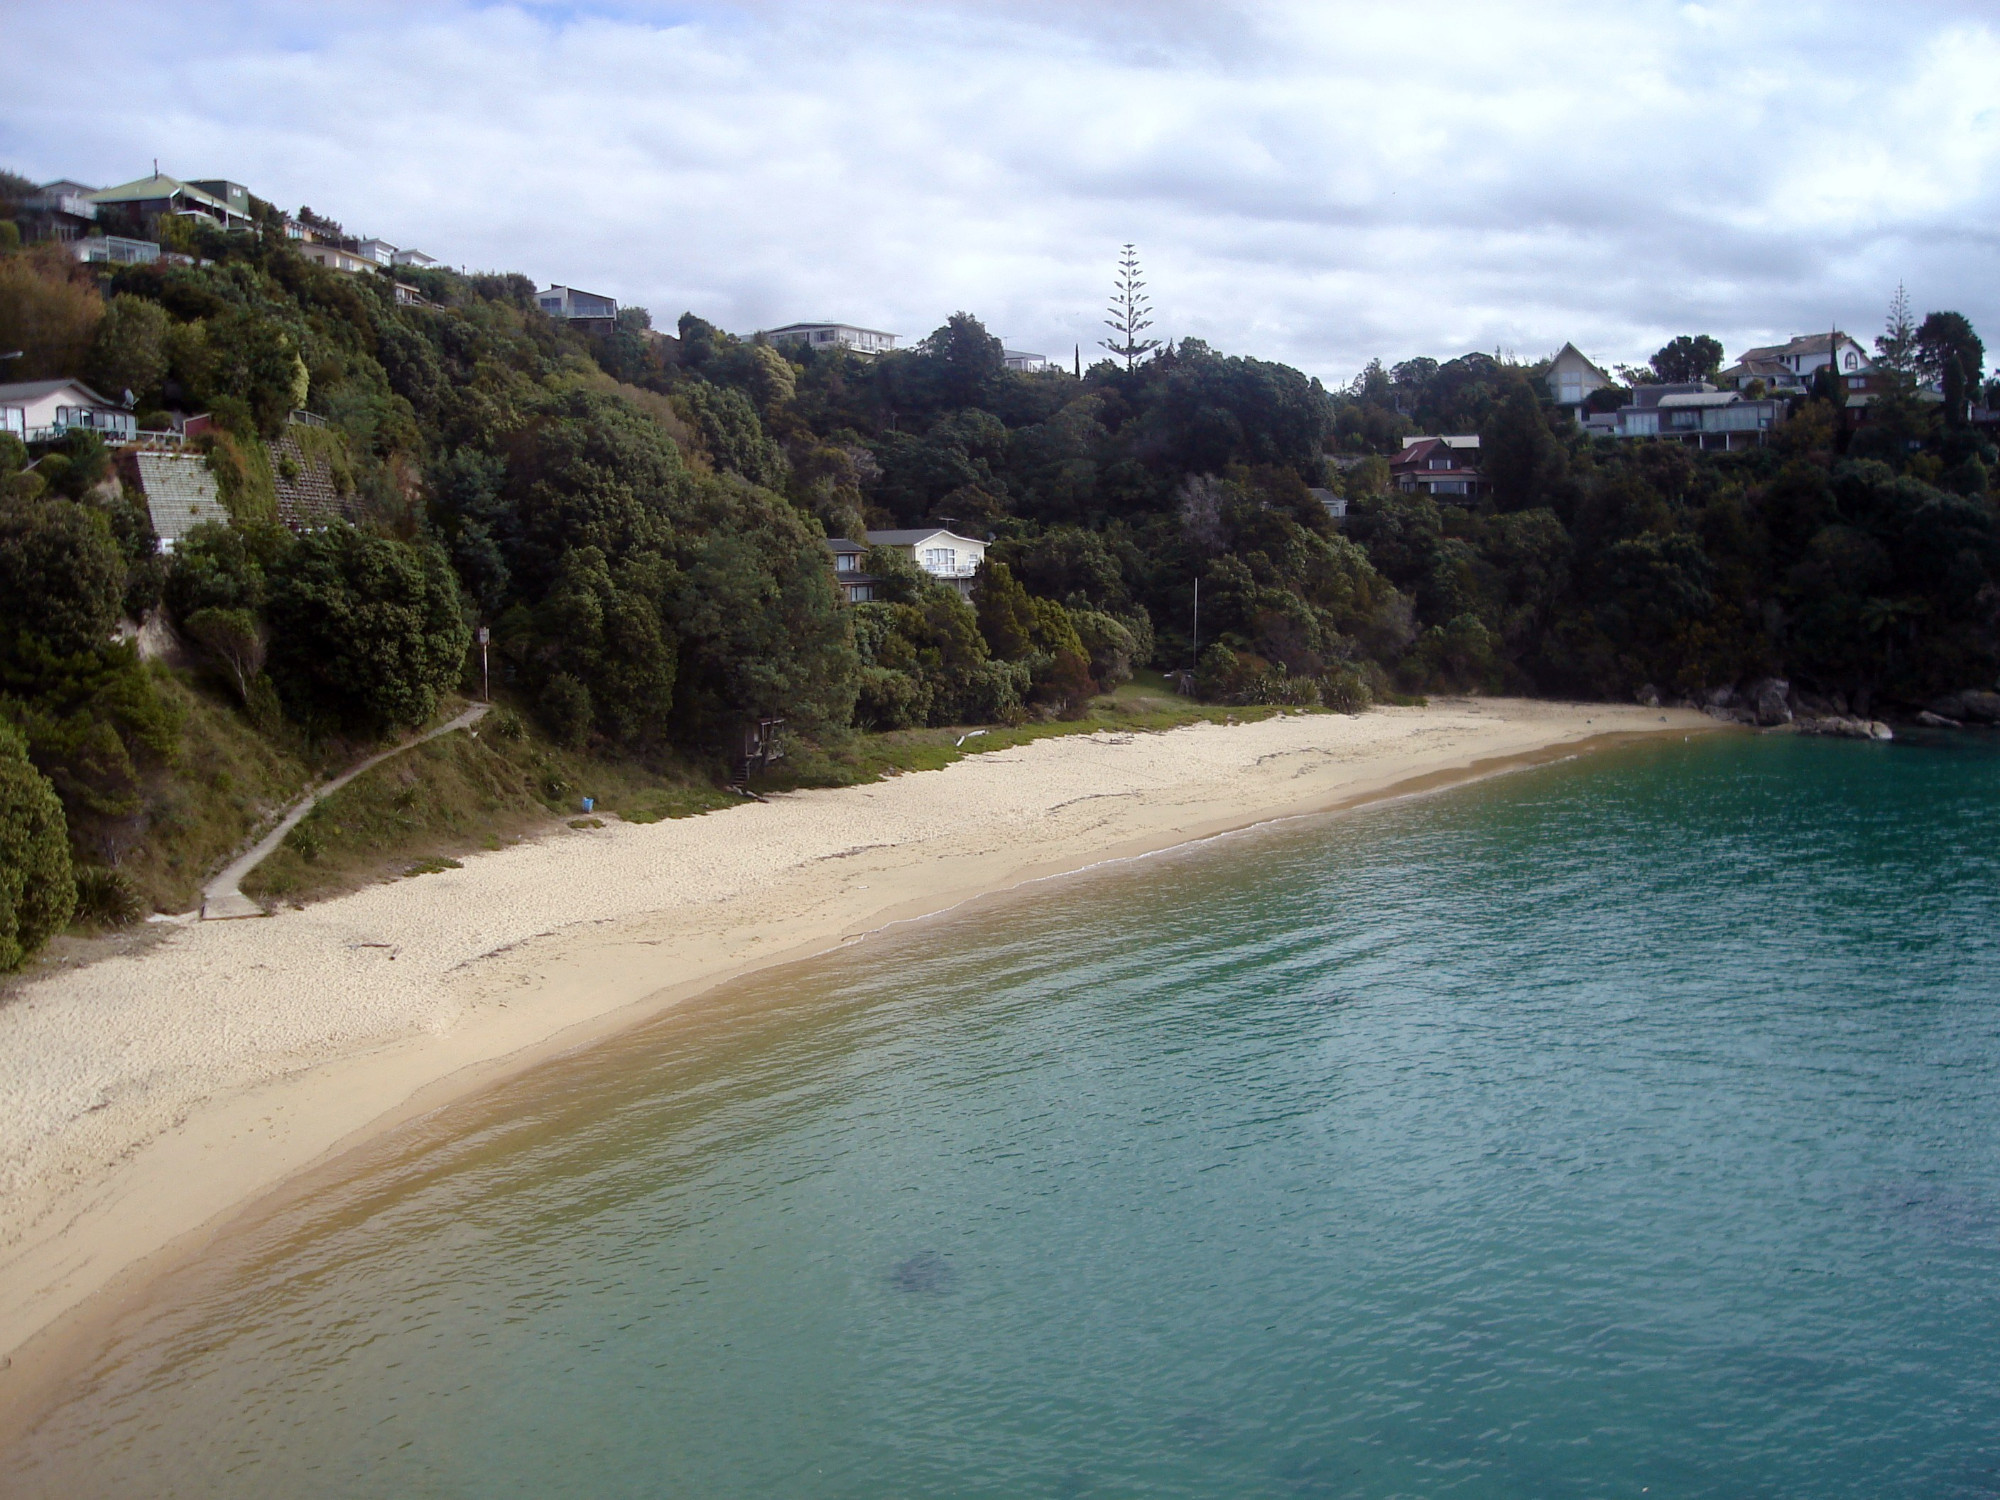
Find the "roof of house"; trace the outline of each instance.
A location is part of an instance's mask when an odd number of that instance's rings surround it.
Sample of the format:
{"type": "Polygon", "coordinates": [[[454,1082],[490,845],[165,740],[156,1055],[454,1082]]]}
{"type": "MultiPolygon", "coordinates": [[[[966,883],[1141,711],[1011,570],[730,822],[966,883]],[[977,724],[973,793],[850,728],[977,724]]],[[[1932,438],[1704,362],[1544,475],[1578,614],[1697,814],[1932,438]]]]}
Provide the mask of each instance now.
{"type": "Polygon", "coordinates": [[[1704,390],[1698,391],[1672,392],[1661,396],[1656,405],[1662,408],[1703,408],[1724,406],[1738,403],[1743,399],[1737,391],[1704,390]]]}
{"type": "Polygon", "coordinates": [[[860,554],[865,553],[868,549],[866,545],[856,543],[850,539],[843,537],[831,537],[826,539],[826,545],[829,550],[835,553],[843,553],[860,554]]]}
{"type": "Polygon", "coordinates": [[[1739,356],[1739,364],[1755,360],[1775,360],[1787,357],[1827,353],[1832,340],[1840,340],[1858,345],[1858,341],[1843,332],[1835,330],[1830,333],[1819,333],[1796,336],[1783,345],[1763,346],[1746,350],[1739,356]]]}
{"type": "Polygon", "coordinates": [[[1611,377],[1599,366],[1585,355],[1572,343],[1568,342],[1552,357],[1551,365],[1560,363],[1566,355],[1572,355],[1588,367],[1590,371],[1599,377],[1607,384],[1611,383],[1611,377]]]}
{"type": "Polygon", "coordinates": [[[33,401],[67,388],[74,388],[81,391],[93,401],[107,408],[116,409],[119,404],[106,398],[78,379],[52,379],[47,380],[6,384],[0,384],[0,401],[33,401]]]}
{"type": "Polygon", "coordinates": [[[99,203],[140,202],[168,199],[178,194],[227,213],[233,212],[226,203],[203,190],[163,174],[156,175],[92,193],[92,199],[99,203]]]}
{"type": "Polygon", "coordinates": [[[979,539],[962,536],[943,527],[891,530],[870,530],[865,534],[870,545],[893,546],[911,546],[926,540],[943,537],[981,547],[988,545],[979,539]]]}
{"type": "Polygon", "coordinates": [[[898,337],[894,333],[826,319],[826,321],[799,322],[763,331],[767,336],[825,328],[839,329],[891,338],[898,337]]]}

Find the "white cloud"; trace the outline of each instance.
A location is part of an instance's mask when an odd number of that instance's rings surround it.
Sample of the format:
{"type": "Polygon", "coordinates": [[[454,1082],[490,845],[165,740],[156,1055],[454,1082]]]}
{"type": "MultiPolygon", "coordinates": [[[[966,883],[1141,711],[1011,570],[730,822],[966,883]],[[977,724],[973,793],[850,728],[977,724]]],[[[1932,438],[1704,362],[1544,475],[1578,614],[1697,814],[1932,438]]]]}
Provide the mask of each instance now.
{"type": "Polygon", "coordinates": [[[1017,345],[1059,353],[1094,342],[1116,246],[1141,245],[1165,335],[1189,334],[1342,379],[1368,358],[1504,347],[1533,356],[1571,339],[1608,360],[1639,359],[1673,332],[1712,331],[1731,348],[1838,321],[1870,334],[1899,278],[1921,307],[1955,306],[2000,336],[1994,263],[2000,38],[1976,6],[1944,3],[1410,3],[953,3],[495,6],[146,4],[112,0],[82,29],[67,5],[13,5],[0,70],[0,162],[34,174],[120,182],[160,163],[183,176],[223,175],[446,259],[609,291],[669,322],[687,307],[735,330],[833,314],[918,336],[964,306],[1017,345]]]}

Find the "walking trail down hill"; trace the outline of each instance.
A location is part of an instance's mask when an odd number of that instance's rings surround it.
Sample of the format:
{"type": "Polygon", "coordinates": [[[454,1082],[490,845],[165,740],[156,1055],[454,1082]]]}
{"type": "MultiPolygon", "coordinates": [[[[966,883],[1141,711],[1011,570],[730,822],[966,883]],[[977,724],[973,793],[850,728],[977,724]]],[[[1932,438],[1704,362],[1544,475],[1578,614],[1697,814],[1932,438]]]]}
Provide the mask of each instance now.
{"type": "Polygon", "coordinates": [[[378,764],[434,738],[461,729],[469,729],[484,717],[491,705],[478,703],[453,719],[406,742],[367,757],[333,779],[309,792],[258,842],[218,873],[204,888],[200,916],[203,921],[266,916],[264,909],[240,891],[240,882],[279,846],[284,837],[323,799],[378,764]]]}

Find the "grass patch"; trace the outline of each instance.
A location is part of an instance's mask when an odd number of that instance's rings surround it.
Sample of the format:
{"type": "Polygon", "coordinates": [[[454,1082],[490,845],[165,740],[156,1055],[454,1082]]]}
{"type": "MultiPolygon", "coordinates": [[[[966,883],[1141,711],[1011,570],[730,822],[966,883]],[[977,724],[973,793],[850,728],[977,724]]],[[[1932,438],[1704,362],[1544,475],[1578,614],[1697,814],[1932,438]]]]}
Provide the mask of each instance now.
{"type": "Polygon", "coordinates": [[[201,885],[261,827],[305,790],[313,771],[303,755],[258,733],[235,707],[197,684],[192,675],[157,666],[151,669],[158,692],[183,712],[180,751],[174,763],[150,779],[146,791],[146,825],[135,846],[120,858],[118,871],[132,885],[144,910],[185,911],[199,903],[201,885]]]}
{"type": "Polygon", "coordinates": [[[724,791],[640,765],[561,750],[537,736],[521,717],[499,709],[474,733],[456,731],[395,756],[319,803],[242,885],[252,898],[298,902],[329,896],[373,882],[459,867],[456,856],[480,849],[496,849],[530,834],[547,832],[580,810],[583,797],[595,798],[595,809],[639,823],[705,812],[735,800],[724,791]]]}
{"type": "Polygon", "coordinates": [[[759,792],[854,785],[905,772],[939,769],[965,757],[1064,735],[1106,732],[1157,732],[1197,723],[1250,723],[1281,713],[1320,713],[1319,709],[1217,706],[1199,703],[1176,693],[1162,674],[1141,671],[1111,694],[1094,699],[1084,717],[1071,721],[1032,722],[1016,726],[977,726],[918,729],[854,735],[847,743],[830,749],[803,748],[748,784],[759,792]]]}

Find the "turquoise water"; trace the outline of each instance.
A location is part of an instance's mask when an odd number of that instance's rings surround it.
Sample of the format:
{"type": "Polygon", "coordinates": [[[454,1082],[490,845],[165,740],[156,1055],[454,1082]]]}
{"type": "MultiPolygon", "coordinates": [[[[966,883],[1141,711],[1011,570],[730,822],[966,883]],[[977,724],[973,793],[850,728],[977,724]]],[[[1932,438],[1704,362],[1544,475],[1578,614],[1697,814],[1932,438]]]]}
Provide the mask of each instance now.
{"type": "Polygon", "coordinates": [[[11,1487],[31,1493],[236,1496],[1992,1496],[2000,1493],[2000,763],[1992,741],[1868,744],[1749,737],[1634,748],[1075,878],[765,979],[452,1112],[178,1277],[13,1461],[11,1487]]]}

